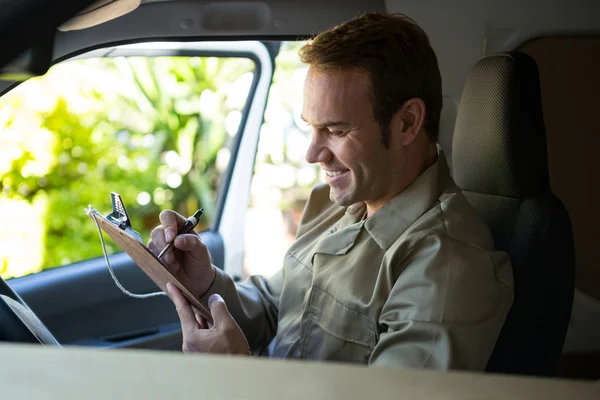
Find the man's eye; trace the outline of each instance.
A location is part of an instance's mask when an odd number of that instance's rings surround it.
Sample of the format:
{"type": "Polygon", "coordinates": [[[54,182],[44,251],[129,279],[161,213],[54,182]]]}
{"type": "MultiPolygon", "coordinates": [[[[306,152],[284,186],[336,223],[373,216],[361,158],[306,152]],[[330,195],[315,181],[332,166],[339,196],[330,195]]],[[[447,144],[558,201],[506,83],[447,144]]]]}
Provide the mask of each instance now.
{"type": "Polygon", "coordinates": [[[341,136],[345,134],[347,132],[340,130],[328,130],[330,135],[337,136],[341,136]]]}

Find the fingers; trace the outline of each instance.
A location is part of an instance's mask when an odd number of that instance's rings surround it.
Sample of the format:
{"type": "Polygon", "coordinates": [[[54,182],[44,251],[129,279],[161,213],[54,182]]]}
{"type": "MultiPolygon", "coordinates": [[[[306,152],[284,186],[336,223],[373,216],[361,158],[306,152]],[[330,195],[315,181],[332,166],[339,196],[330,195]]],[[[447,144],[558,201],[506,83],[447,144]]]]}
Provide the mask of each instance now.
{"type": "Polygon", "coordinates": [[[167,294],[174,304],[181,323],[183,335],[186,336],[190,335],[199,328],[198,324],[192,307],[176,286],[169,282],[166,286],[167,290],[167,294]]]}
{"type": "MultiPolygon", "coordinates": [[[[155,228],[151,233],[151,239],[147,247],[157,256],[169,243],[178,238],[177,233],[184,224],[186,220],[179,214],[171,210],[165,210],[160,213],[159,218],[162,225],[155,228]]],[[[168,265],[176,262],[176,254],[170,249],[162,258],[163,262],[168,265]]],[[[194,258],[201,260],[206,259],[207,248],[202,244],[203,248],[197,249],[197,253],[190,255],[194,258]]],[[[187,251],[194,249],[194,245],[198,242],[191,242],[186,238],[181,249],[187,251]]],[[[198,236],[195,231],[189,235],[198,236]]]]}
{"type": "Polygon", "coordinates": [[[157,247],[155,243],[151,238],[147,245],[148,249],[154,254],[157,255],[159,252],[159,250],[157,250],[157,247]]]}
{"type": "Polygon", "coordinates": [[[186,219],[179,214],[171,210],[163,210],[159,215],[159,219],[164,230],[164,234],[166,242],[170,242],[174,240],[177,235],[178,230],[185,224],[186,219]]]}
{"type": "Polygon", "coordinates": [[[162,226],[158,226],[152,230],[150,236],[151,239],[148,243],[147,247],[151,250],[157,254],[160,252],[161,247],[166,244],[164,237],[164,230],[162,226]]]}
{"type": "Polygon", "coordinates": [[[229,312],[225,302],[220,295],[216,294],[212,294],[209,298],[208,302],[214,324],[216,328],[221,327],[226,327],[232,324],[236,324],[229,312]]]}
{"type": "Polygon", "coordinates": [[[206,262],[210,263],[210,255],[208,249],[204,243],[203,243],[198,235],[194,233],[190,233],[177,236],[174,243],[174,247],[182,251],[188,252],[191,257],[196,260],[206,263],[206,262]]]}
{"type": "Polygon", "coordinates": [[[208,325],[207,325],[206,321],[196,309],[194,309],[194,312],[196,320],[198,323],[200,327],[200,329],[208,329],[208,325]]]}
{"type": "Polygon", "coordinates": [[[196,319],[201,329],[208,329],[212,328],[212,324],[207,321],[195,308],[194,310],[196,319]]]}
{"type": "Polygon", "coordinates": [[[182,324],[183,342],[182,347],[183,353],[192,353],[199,352],[243,355],[247,356],[251,355],[248,343],[243,333],[231,316],[223,299],[217,293],[209,297],[209,305],[214,323],[212,327],[207,322],[187,301],[180,292],[172,283],[167,283],[167,291],[169,296],[175,304],[182,324]]]}
{"type": "MultiPolygon", "coordinates": [[[[151,233],[151,239],[147,246],[156,256],[166,247],[168,243],[165,237],[165,231],[162,226],[157,226],[151,233]]],[[[167,264],[171,264],[176,261],[175,256],[173,250],[169,250],[162,258],[163,262],[167,264]]]]}

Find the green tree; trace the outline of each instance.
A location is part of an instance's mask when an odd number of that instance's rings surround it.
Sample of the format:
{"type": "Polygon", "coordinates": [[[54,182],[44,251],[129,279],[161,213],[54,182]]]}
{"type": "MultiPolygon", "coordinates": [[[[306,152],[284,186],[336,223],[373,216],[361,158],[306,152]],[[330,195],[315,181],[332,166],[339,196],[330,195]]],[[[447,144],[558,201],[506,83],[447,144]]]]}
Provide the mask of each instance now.
{"type": "MultiPolygon", "coordinates": [[[[90,204],[105,213],[110,211],[110,191],[121,194],[129,212],[134,227],[146,241],[161,209],[172,208],[187,216],[201,206],[206,210],[199,229],[207,228],[215,213],[216,197],[222,170],[218,164],[220,152],[227,149],[232,138],[225,130],[225,120],[243,108],[246,101],[230,102],[231,92],[247,92],[254,65],[250,60],[200,57],[126,57],[69,61],[96,78],[95,83],[79,89],[77,102],[59,91],[52,110],[34,115],[41,131],[50,132],[53,138],[52,143],[42,155],[26,150],[13,159],[7,172],[0,171],[0,198],[31,201],[43,200],[47,205],[43,269],[66,264],[100,255],[96,226],[82,211],[90,204]],[[49,168],[42,173],[25,173],[27,165],[51,154],[49,168]],[[89,102],[91,106],[82,109],[78,102],[89,102]],[[202,102],[209,106],[210,112],[201,109],[202,102]],[[105,86],[98,82],[112,83],[105,86]]],[[[33,114],[24,112],[25,99],[16,91],[0,101],[0,110],[11,103],[13,111],[0,127],[5,132],[20,118],[31,118],[33,114]]],[[[51,73],[42,78],[23,85],[48,85],[55,75],[51,73]]],[[[119,251],[111,241],[106,240],[109,252],[119,251]]],[[[12,276],[9,265],[5,265],[4,278],[12,276]]]]}

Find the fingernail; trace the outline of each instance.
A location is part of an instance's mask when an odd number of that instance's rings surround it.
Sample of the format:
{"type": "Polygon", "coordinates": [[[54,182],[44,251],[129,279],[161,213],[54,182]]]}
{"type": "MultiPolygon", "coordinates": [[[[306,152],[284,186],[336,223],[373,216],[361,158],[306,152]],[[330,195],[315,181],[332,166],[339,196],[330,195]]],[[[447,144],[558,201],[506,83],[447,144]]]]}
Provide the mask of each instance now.
{"type": "Polygon", "coordinates": [[[171,229],[167,229],[165,233],[165,239],[167,242],[171,242],[174,238],[174,235],[171,229]]]}
{"type": "Polygon", "coordinates": [[[173,284],[170,282],[169,281],[166,285],[167,292],[171,292],[173,288],[173,284]]]}
{"type": "Polygon", "coordinates": [[[215,293],[209,297],[208,303],[209,307],[213,307],[212,306],[215,302],[222,301],[223,301],[220,295],[215,293]]]}

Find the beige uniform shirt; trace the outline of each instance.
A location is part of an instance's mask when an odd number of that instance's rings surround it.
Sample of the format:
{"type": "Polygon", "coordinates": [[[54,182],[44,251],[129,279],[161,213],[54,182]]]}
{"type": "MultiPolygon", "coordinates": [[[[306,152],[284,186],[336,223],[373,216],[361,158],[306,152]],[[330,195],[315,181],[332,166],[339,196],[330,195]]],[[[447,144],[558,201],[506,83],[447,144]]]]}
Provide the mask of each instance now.
{"type": "Polygon", "coordinates": [[[444,156],[441,152],[437,162],[423,173],[405,190],[365,220],[366,206],[362,203],[342,208],[329,200],[329,187],[325,185],[315,188],[309,198],[298,229],[297,238],[286,254],[282,269],[270,279],[255,276],[241,284],[234,284],[228,275],[220,270],[207,296],[216,292],[224,298],[230,311],[245,334],[252,349],[259,351],[271,343],[269,355],[277,357],[339,361],[394,367],[484,370],[513,300],[513,280],[510,262],[507,253],[496,251],[488,228],[475,212],[450,177],[444,156]]]}

